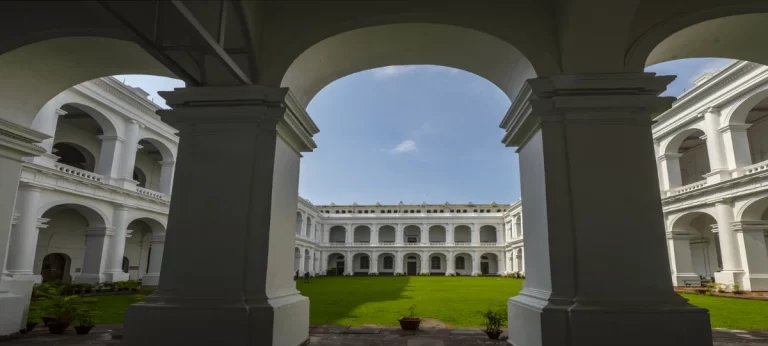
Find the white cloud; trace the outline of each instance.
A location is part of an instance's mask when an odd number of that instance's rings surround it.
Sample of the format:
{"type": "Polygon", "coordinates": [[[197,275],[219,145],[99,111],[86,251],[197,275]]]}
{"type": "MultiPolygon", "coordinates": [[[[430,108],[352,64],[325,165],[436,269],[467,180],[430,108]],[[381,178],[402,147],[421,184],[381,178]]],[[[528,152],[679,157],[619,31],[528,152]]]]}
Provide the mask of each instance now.
{"type": "Polygon", "coordinates": [[[394,148],[388,151],[391,153],[394,154],[417,151],[417,149],[415,141],[411,140],[405,140],[399,144],[394,148]]]}
{"type": "Polygon", "coordinates": [[[380,79],[386,79],[395,77],[409,72],[417,68],[417,66],[411,65],[391,65],[393,66],[388,66],[375,69],[372,71],[375,78],[380,79]]]}

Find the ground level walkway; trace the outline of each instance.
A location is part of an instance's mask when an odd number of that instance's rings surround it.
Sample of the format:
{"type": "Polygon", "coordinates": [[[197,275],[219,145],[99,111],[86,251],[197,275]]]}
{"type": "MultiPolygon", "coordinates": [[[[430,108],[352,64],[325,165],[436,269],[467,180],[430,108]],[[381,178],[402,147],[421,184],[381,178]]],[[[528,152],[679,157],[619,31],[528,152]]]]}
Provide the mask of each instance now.
{"type": "MultiPolygon", "coordinates": [[[[315,346],[462,346],[485,345],[506,345],[506,331],[502,336],[502,340],[489,340],[480,329],[470,328],[426,328],[417,332],[409,332],[396,328],[333,326],[318,326],[310,328],[310,345],[315,346]]],[[[103,325],[95,327],[90,335],[84,336],[76,335],[73,330],[69,330],[65,335],[50,335],[46,329],[39,327],[27,334],[12,340],[0,341],[0,346],[22,345],[27,346],[55,346],[96,345],[119,345],[121,325],[103,325]]],[[[714,346],[768,346],[768,331],[744,331],[720,329],[716,329],[713,333],[715,341],[714,346]]]]}

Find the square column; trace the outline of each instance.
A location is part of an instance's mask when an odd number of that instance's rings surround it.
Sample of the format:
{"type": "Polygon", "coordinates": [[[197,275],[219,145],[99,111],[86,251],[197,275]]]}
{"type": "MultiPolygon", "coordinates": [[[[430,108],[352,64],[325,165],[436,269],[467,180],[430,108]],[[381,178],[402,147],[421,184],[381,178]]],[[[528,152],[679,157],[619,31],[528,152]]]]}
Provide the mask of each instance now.
{"type": "Polygon", "coordinates": [[[165,160],[157,162],[161,165],[160,185],[159,188],[160,192],[166,195],[170,195],[173,182],[174,173],[175,167],[175,161],[169,160],[165,160]]]}
{"type": "Polygon", "coordinates": [[[450,275],[455,274],[455,270],[453,264],[454,256],[453,252],[449,252],[447,256],[446,257],[446,276],[450,275]]]}
{"type": "Polygon", "coordinates": [[[129,279],[129,274],[123,271],[122,264],[125,248],[126,239],[129,233],[127,229],[128,225],[128,207],[123,205],[116,205],[114,210],[113,219],[112,236],[109,242],[107,254],[107,263],[105,271],[108,281],[114,282],[125,281],[129,279]]]}
{"type": "Polygon", "coordinates": [[[352,253],[348,251],[345,255],[345,268],[344,275],[353,275],[354,271],[354,264],[353,255],[352,253]]]}
{"type": "Polygon", "coordinates": [[[428,257],[428,253],[424,251],[423,250],[420,254],[421,260],[421,268],[420,273],[424,274],[430,272],[430,262],[428,257]]]}
{"type": "Polygon", "coordinates": [[[765,235],[765,231],[768,230],[768,221],[743,221],[732,223],[732,229],[736,233],[741,255],[741,261],[745,274],[742,280],[742,284],[740,288],[747,291],[768,291],[768,251],[766,250],[765,235]]]}
{"type": "Polygon", "coordinates": [[[422,224],[420,231],[420,243],[423,245],[425,245],[429,243],[429,230],[425,227],[428,227],[426,225],[422,224]]]}
{"type": "Polygon", "coordinates": [[[37,218],[37,212],[41,191],[39,187],[21,183],[18,190],[16,206],[19,216],[17,223],[13,225],[10,239],[8,256],[6,266],[7,271],[16,279],[21,279],[30,280],[36,283],[41,283],[41,276],[34,273],[34,260],[39,232],[39,228],[48,227],[42,223],[48,220],[37,218]]]}
{"type": "Polygon", "coordinates": [[[372,252],[370,259],[370,267],[369,273],[372,274],[378,274],[378,253],[376,252],[372,252]]]}
{"type": "Polygon", "coordinates": [[[165,232],[158,232],[157,234],[153,233],[150,239],[150,255],[147,273],[142,278],[142,286],[151,286],[153,287],[158,285],[160,277],[162,260],[164,250],[165,236],[165,232]]]}
{"type": "Polygon", "coordinates": [[[670,266],[672,273],[672,281],[674,286],[685,286],[685,280],[698,280],[700,276],[693,272],[692,257],[690,247],[690,234],[684,232],[672,230],[672,231],[667,232],[667,242],[670,261],[670,266]]]}
{"type": "Polygon", "coordinates": [[[126,313],[122,344],[129,346],[210,345],[295,346],[308,341],[309,301],[296,290],[292,275],[301,152],[310,151],[316,146],[310,137],[319,130],[286,88],[270,88],[259,86],[181,88],[160,94],[174,110],[162,110],[157,113],[181,132],[173,189],[174,200],[171,204],[162,261],[162,278],[156,291],[143,302],[129,307],[126,313]],[[194,325],[205,326],[191,333],[189,328],[194,325]]]}
{"type": "Polygon", "coordinates": [[[480,231],[477,224],[473,224],[471,231],[471,244],[474,245],[480,245],[480,231]]]}
{"type": "Polygon", "coordinates": [[[24,159],[44,154],[46,150],[37,144],[51,137],[31,129],[0,119],[0,183],[0,337],[17,333],[25,325],[27,309],[32,288],[32,281],[26,280],[15,280],[5,271],[6,263],[9,253],[9,246],[11,239],[11,226],[15,217],[14,209],[21,170],[21,165],[24,159]]]}
{"type": "Polygon", "coordinates": [[[403,267],[404,267],[403,263],[404,261],[403,254],[400,250],[396,252],[395,265],[395,273],[404,273],[403,267]]]}
{"type": "Polygon", "coordinates": [[[346,225],[345,242],[347,244],[352,244],[354,241],[354,230],[350,224],[348,224],[346,225]]]}
{"type": "Polygon", "coordinates": [[[404,232],[403,228],[401,224],[397,224],[397,228],[395,231],[395,243],[400,245],[403,244],[404,232]]]}
{"type": "Polygon", "coordinates": [[[370,243],[373,245],[378,245],[379,239],[379,228],[378,224],[374,224],[372,225],[370,243]]]}
{"type": "Polygon", "coordinates": [[[704,112],[705,123],[706,141],[710,168],[711,172],[705,175],[708,183],[716,183],[730,178],[731,174],[728,168],[727,160],[725,156],[725,148],[722,134],[719,130],[720,118],[720,113],[718,109],[714,108],[710,108],[704,112]]]}
{"type": "Polygon", "coordinates": [[[525,247],[531,258],[524,263],[526,278],[522,291],[508,302],[510,344],[522,346],[582,346],[611,345],[634,346],[657,345],[693,346],[712,345],[712,335],[707,310],[693,306],[674,292],[670,279],[670,271],[651,129],[653,115],[669,108],[674,98],[657,97],[674,77],[657,77],[651,73],[627,73],[623,74],[566,75],[528,79],[501,125],[508,131],[503,140],[507,146],[518,147],[525,228],[525,247]]]}
{"type": "Polygon", "coordinates": [[[752,124],[729,124],[720,128],[719,130],[722,134],[724,147],[728,168],[732,170],[738,168],[751,165],[752,163],[747,132],[747,130],[752,124]]]}
{"type": "Polygon", "coordinates": [[[668,190],[683,186],[682,185],[682,179],[679,160],[682,154],[674,153],[666,153],[668,154],[663,154],[657,157],[661,173],[662,179],[661,186],[663,190],[668,190]]]}
{"type": "Polygon", "coordinates": [[[453,224],[448,224],[446,228],[446,243],[449,244],[453,244],[455,240],[454,235],[454,228],[453,224]]]}
{"type": "Polygon", "coordinates": [[[734,217],[732,201],[728,200],[720,200],[715,202],[715,208],[717,224],[712,231],[716,233],[719,239],[722,264],[723,267],[721,271],[715,273],[715,282],[731,285],[735,283],[740,284],[744,275],[744,271],[742,265],[739,244],[736,232],[731,228],[734,217]]]}
{"type": "Polygon", "coordinates": [[[481,275],[481,255],[479,252],[475,252],[472,256],[472,271],[471,275],[475,276],[480,275],[481,275]]]}

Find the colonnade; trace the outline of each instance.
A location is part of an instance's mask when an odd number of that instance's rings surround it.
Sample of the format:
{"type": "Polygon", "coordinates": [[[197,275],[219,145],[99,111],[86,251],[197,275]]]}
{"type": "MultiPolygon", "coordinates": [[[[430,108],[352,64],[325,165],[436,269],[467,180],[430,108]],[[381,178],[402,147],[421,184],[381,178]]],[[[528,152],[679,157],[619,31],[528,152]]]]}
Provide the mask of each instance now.
{"type": "Polygon", "coordinates": [[[329,222],[323,225],[322,236],[322,243],[343,243],[347,244],[362,243],[374,245],[387,243],[402,244],[419,244],[426,245],[438,243],[451,244],[468,243],[473,245],[488,244],[503,244],[505,240],[502,224],[489,225],[477,223],[467,224],[429,224],[425,223],[419,224],[404,223],[388,224],[354,224],[350,223],[342,224],[329,222]],[[385,227],[389,228],[384,231],[394,231],[394,238],[390,240],[382,240],[382,231],[385,227]],[[331,235],[336,230],[345,232],[343,240],[332,239],[331,235]],[[458,240],[456,236],[457,230],[468,232],[467,237],[458,240]],[[369,239],[355,239],[358,231],[367,233],[369,239]],[[431,237],[431,232],[437,232],[434,241],[431,237]],[[410,233],[405,228],[412,228],[416,233],[410,233]]]}

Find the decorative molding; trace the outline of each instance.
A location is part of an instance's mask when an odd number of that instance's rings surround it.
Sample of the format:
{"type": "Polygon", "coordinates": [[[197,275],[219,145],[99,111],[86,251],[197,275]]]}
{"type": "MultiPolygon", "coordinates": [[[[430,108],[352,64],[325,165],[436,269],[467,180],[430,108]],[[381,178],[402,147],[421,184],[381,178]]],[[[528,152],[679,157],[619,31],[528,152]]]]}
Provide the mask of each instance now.
{"type": "Polygon", "coordinates": [[[22,157],[37,156],[46,153],[46,149],[37,144],[52,137],[51,136],[0,118],[0,156],[9,158],[15,160],[20,161],[22,157]]]}

